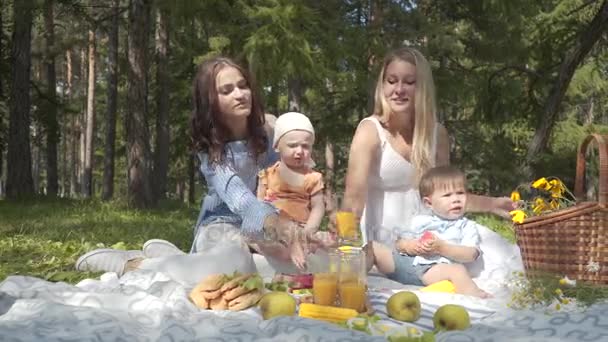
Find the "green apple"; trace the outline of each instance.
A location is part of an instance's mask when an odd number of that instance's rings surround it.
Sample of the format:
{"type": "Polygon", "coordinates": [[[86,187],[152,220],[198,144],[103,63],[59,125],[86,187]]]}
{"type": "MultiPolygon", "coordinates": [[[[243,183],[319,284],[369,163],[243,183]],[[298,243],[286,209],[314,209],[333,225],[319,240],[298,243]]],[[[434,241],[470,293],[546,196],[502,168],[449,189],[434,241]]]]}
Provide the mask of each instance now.
{"type": "Polygon", "coordinates": [[[261,310],[262,315],[265,320],[270,319],[274,317],[281,316],[291,316],[295,315],[296,309],[296,301],[289,293],[283,292],[273,291],[265,294],[260,300],[258,304],[261,310]]]}
{"type": "Polygon", "coordinates": [[[463,306],[454,304],[447,304],[440,307],[435,313],[433,319],[434,326],[436,331],[447,330],[464,330],[470,327],[470,319],[469,315],[467,311],[463,306]]]}
{"type": "Polygon", "coordinates": [[[413,322],[419,319],[421,314],[421,304],[419,298],[415,293],[408,291],[403,291],[393,294],[388,300],[386,305],[388,314],[390,317],[400,321],[409,322],[413,322]]]}

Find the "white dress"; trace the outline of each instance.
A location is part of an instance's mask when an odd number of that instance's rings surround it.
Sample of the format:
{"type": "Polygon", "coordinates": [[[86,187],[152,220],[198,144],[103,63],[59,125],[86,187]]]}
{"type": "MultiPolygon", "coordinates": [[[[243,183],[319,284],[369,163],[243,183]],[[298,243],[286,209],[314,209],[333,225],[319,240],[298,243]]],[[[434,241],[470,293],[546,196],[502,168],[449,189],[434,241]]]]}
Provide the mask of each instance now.
{"type": "MultiPolygon", "coordinates": [[[[415,177],[415,169],[412,164],[396,151],[391,146],[386,137],[387,132],[382,126],[376,117],[367,117],[360,122],[370,121],[375,124],[380,140],[380,149],[379,160],[373,163],[369,174],[367,198],[361,222],[361,226],[364,241],[376,241],[394,249],[394,244],[402,231],[407,230],[414,215],[419,214],[427,214],[431,213],[421,202],[417,188],[415,177]]],[[[509,276],[512,271],[523,269],[519,248],[505,240],[501,236],[484,226],[478,224],[482,256],[467,267],[474,278],[501,280],[509,276]]],[[[432,150],[433,155],[435,155],[438,132],[435,128],[432,150]]]]}
{"type": "MultiPolygon", "coordinates": [[[[377,162],[373,161],[368,180],[368,187],[366,203],[361,222],[364,241],[378,241],[392,248],[399,235],[399,231],[409,226],[413,216],[419,213],[426,213],[427,209],[422,207],[416,184],[416,171],[412,164],[397,152],[393,148],[387,140],[386,135],[387,133],[376,117],[369,117],[361,121],[372,121],[375,125],[379,136],[381,153],[377,162]]],[[[437,128],[433,142],[432,154],[434,154],[437,137],[437,128]]]]}

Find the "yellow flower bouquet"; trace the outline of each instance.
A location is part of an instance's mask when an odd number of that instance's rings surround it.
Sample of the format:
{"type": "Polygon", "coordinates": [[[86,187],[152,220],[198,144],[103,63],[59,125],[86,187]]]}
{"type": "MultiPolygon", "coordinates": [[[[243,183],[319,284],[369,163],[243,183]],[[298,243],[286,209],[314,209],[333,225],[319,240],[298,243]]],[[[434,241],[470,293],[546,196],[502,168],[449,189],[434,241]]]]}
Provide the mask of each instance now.
{"type": "Polygon", "coordinates": [[[537,216],[572,206],[576,204],[576,200],[574,196],[559,178],[555,177],[542,177],[533,182],[520,185],[511,193],[511,199],[518,204],[518,208],[510,212],[513,222],[521,224],[525,219],[533,216],[537,216]]]}

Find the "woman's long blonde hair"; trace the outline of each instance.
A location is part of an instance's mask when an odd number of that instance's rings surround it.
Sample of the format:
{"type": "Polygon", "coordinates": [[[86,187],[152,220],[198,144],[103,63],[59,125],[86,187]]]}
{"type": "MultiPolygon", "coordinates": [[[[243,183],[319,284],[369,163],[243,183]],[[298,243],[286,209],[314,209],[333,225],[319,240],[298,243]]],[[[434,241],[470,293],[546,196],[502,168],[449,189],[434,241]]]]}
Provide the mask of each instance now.
{"type": "Polygon", "coordinates": [[[435,165],[435,157],[433,148],[437,121],[436,116],[436,109],[435,88],[430,65],[426,58],[418,50],[411,48],[400,48],[390,52],[385,56],[380,74],[379,75],[375,91],[374,114],[379,116],[381,122],[386,125],[393,114],[383,92],[383,86],[385,78],[385,72],[389,64],[395,60],[401,60],[416,66],[416,77],[414,126],[412,144],[411,163],[416,170],[416,182],[429,169],[435,165]]]}

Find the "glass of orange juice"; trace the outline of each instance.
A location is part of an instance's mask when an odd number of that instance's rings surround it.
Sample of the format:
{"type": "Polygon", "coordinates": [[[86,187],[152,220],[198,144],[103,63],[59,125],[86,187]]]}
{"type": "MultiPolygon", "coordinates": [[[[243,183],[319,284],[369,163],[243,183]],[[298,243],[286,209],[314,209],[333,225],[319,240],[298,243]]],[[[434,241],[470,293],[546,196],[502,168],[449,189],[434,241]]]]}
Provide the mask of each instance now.
{"type": "Polygon", "coordinates": [[[353,309],[359,312],[366,312],[367,292],[367,276],[365,252],[360,248],[342,248],[340,258],[340,269],[338,283],[338,296],[341,307],[353,309]]]}
{"type": "Polygon", "coordinates": [[[338,251],[328,251],[328,261],[326,264],[320,265],[319,269],[315,270],[313,277],[313,299],[315,304],[334,306],[336,305],[338,291],[338,287],[340,259],[340,255],[338,251]]]}
{"type": "Polygon", "coordinates": [[[339,241],[339,245],[344,246],[344,245],[353,246],[360,246],[361,243],[360,238],[360,231],[357,218],[355,212],[351,210],[347,209],[340,209],[336,214],[336,225],[338,236],[339,241]]]}

